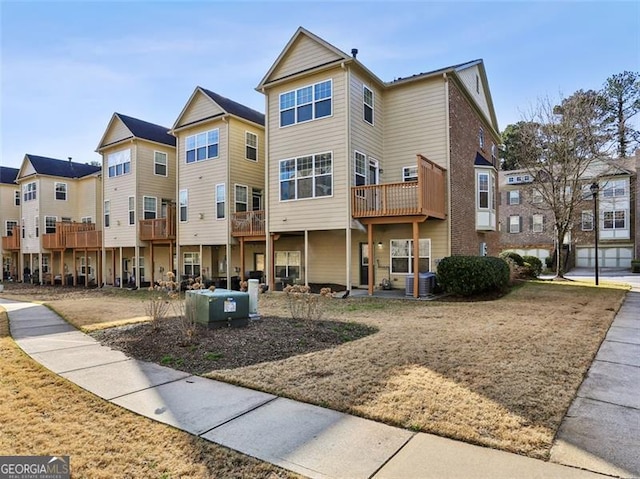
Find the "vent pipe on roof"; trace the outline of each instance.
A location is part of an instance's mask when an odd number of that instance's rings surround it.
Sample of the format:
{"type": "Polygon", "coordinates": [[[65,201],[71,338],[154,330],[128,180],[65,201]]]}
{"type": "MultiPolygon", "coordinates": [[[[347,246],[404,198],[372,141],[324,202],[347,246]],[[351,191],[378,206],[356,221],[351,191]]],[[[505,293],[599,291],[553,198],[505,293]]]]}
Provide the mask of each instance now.
{"type": "Polygon", "coordinates": [[[352,57],[355,59],[356,58],[358,53],[358,49],[354,48],[351,51],[352,57]]]}
{"type": "Polygon", "coordinates": [[[69,164],[70,163],[72,162],[72,157],[68,157],[69,164]]]}

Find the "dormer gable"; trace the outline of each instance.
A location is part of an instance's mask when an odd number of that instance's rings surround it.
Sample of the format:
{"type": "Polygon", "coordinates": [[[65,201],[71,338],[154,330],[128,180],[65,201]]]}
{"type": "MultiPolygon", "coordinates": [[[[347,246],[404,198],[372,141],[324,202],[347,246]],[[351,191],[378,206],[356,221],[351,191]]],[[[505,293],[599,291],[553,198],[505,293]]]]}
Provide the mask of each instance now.
{"type": "Polygon", "coordinates": [[[350,56],[302,27],[299,27],[259,84],[256,88],[258,91],[268,84],[294,75],[300,73],[305,72],[342,61],[353,60],[350,56]]]}
{"type": "Polygon", "coordinates": [[[264,114],[243,105],[220,95],[210,90],[197,86],[176,120],[172,128],[174,133],[178,130],[196,124],[200,122],[222,117],[227,115],[231,115],[264,127],[265,119],[264,114]]]}
{"type": "Polygon", "coordinates": [[[152,123],[122,114],[118,112],[114,113],[100,142],[96,151],[128,139],[137,138],[164,145],[171,146],[175,146],[175,138],[168,133],[168,128],[163,126],[152,123]]]}
{"type": "Polygon", "coordinates": [[[129,129],[118,115],[117,113],[114,113],[111,118],[107,127],[97,147],[96,152],[106,147],[134,137],[133,133],[129,129]]]}
{"type": "Polygon", "coordinates": [[[495,113],[483,61],[479,59],[460,65],[455,68],[455,72],[458,76],[465,87],[469,96],[471,97],[495,130],[499,131],[495,113]]]}

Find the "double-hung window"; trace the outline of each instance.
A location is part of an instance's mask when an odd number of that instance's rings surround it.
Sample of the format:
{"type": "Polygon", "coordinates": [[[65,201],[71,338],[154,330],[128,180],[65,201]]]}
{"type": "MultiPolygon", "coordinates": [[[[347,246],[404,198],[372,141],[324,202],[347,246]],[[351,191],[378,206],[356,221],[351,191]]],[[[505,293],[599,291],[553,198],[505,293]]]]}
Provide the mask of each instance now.
{"type": "Polygon", "coordinates": [[[34,219],[35,237],[38,238],[39,236],[39,218],[37,215],[34,219]]]}
{"type": "Polygon", "coordinates": [[[406,166],[408,167],[403,167],[403,182],[411,182],[418,181],[418,167],[416,166],[406,166]]]}
{"type": "Polygon", "coordinates": [[[226,198],[225,184],[217,184],[216,187],[216,219],[225,219],[225,196],[226,198]]]}
{"type": "Polygon", "coordinates": [[[543,232],[544,228],[544,216],[541,214],[535,214],[533,215],[532,216],[532,231],[535,233],[539,233],[543,232]]]}
{"type": "Polygon", "coordinates": [[[188,190],[184,189],[185,190],[180,190],[179,195],[179,222],[188,222],[188,190]]]}
{"type": "Polygon", "coordinates": [[[291,159],[281,160],[279,164],[280,180],[280,200],[282,201],[329,196],[332,196],[332,180],[333,176],[332,165],[332,153],[322,153],[291,159]]]}
{"type": "Polygon", "coordinates": [[[366,86],[363,86],[363,101],[364,117],[364,121],[372,125],[374,124],[374,92],[366,86]]]}
{"type": "Polygon", "coordinates": [[[13,236],[13,231],[18,225],[18,221],[14,220],[7,220],[5,224],[6,226],[6,236],[11,237],[9,236],[13,236]]]}
{"type": "Polygon", "coordinates": [[[14,194],[14,206],[20,206],[21,199],[21,195],[19,190],[16,190],[14,194]]]}
{"type": "Polygon", "coordinates": [[[107,159],[108,171],[108,177],[114,177],[121,176],[130,173],[131,161],[131,153],[130,149],[126,149],[121,151],[112,153],[108,155],[107,159]]]}
{"type": "Polygon", "coordinates": [[[487,209],[490,207],[490,184],[489,173],[478,173],[477,177],[478,181],[478,208],[487,209]]]}
{"type": "Polygon", "coordinates": [[[235,185],[235,212],[246,212],[248,209],[248,187],[243,185],[235,185]]]}
{"type": "Polygon", "coordinates": [[[621,197],[626,196],[626,180],[609,180],[606,181],[602,192],[602,196],[606,198],[621,197]]]}
{"type": "Polygon", "coordinates": [[[515,215],[509,217],[509,233],[520,233],[522,230],[522,220],[521,216],[515,215]]]}
{"type": "Polygon", "coordinates": [[[219,157],[219,129],[214,129],[208,131],[186,137],[186,163],[191,163],[219,157]]]}
{"type": "Polygon", "coordinates": [[[519,205],[520,203],[520,191],[518,190],[507,191],[508,199],[508,204],[511,205],[519,205]]]}
{"type": "Polygon", "coordinates": [[[51,234],[56,232],[56,222],[57,218],[54,216],[45,216],[45,233],[47,234],[51,234]]]}
{"type": "Polygon", "coordinates": [[[313,120],[329,116],[332,114],[332,80],[326,81],[303,87],[292,91],[281,93],[279,97],[280,123],[281,127],[313,120]]]}
{"type": "Polygon", "coordinates": [[[183,256],[183,267],[184,275],[196,277],[200,275],[200,254],[197,252],[185,252],[183,256]]]}
{"type": "Polygon", "coordinates": [[[367,166],[366,155],[360,152],[356,151],[354,153],[354,186],[362,186],[366,185],[366,170],[367,166]]]}
{"type": "Polygon", "coordinates": [[[35,200],[37,199],[37,183],[35,182],[31,182],[24,185],[23,186],[23,199],[25,202],[35,200]]]}
{"type": "Polygon", "coordinates": [[[603,229],[608,230],[626,229],[626,210],[617,210],[613,211],[603,211],[603,229]]]}
{"type": "Polygon", "coordinates": [[[135,225],[135,211],[136,207],[135,202],[135,197],[133,196],[129,196],[128,199],[128,224],[131,225],[135,225]]]}
{"type": "Polygon", "coordinates": [[[279,278],[291,278],[296,279],[300,278],[301,255],[300,251],[275,251],[275,276],[279,278]]]}
{"type": "Polygon", "coordinates": [[[168,176],[168,157],[167,153],[163,152],[155,151],[154,154],[154,174],[160,176],[168,176]]]}
{"type": "MultiPolygon", "coordinates": [[[[413,259],[415,252],[412,239],[398,239],[390,241],[391,269],[391,274],[402,274],[406,273],[413,274],[413,259]]],[[[427,238],[425,239],[419,239],[419,272],[425,272],[430,271],[430,258],[431,240],[427,238]]]]}
{"type": "Polygon", "coordinates": [[[594,227],[594,223],[593,212],[589,211],[582,211],[581,218],[581,230],[584,231],[592,231],[594,227]]]}
{"type": "Polygon", "coordinates": [[[543,196],[542,194],[539,190],[535,189],[531,191],[531,203],[534,204],[539,204],[543,202],[543,196]]]}
{"type": "Polygon", "coordinates": [[[153,197],[143,196],[143,211],[144,219],[156,219],[157,215],[157,198],[153,197]]]}
{"type": "Polygon", "coordinates": [[[59,200],[66,201],[67,199],[67,183],[57,182],[55,182],[55,200],[59,200]]]}
{"type": "Polygon", "coordinates": [[[104,226],[109,228],[110,224],[110,202],[111,201],[108,200],[104,201],[104,226]]]}
{"type": "Polygon", "coordinates": [[[247,159],[254,161],[258,161],[258,136],[255,134],[247,131],[245,134],[245,148],[246,150],[245,155],[247,159]]]}

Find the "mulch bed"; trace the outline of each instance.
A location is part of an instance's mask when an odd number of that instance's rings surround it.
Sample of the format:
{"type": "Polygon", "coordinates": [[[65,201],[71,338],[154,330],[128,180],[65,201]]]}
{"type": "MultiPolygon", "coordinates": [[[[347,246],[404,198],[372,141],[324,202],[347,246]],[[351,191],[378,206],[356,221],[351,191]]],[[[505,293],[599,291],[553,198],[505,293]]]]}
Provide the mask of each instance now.
{"type": "Polygon", "coordinates": [[[302,321],[279,317],[266,317],[256,321],[251,321],[247,327],[214,329],[198,326],[196,337],[192,344],[184,344],[176,318],[168,318],[160,321],[157,330],[149,323],[144,323],[113,328],[95,332],[91,335],[103,344],[121,351],[134,358],[164,365],[193,374],[202,374],[213,370],[238,368],[263,362],[280,360],[293,356],[330,348],[375,333],[378,329],[355,323],[332,321],[302,321]]]}

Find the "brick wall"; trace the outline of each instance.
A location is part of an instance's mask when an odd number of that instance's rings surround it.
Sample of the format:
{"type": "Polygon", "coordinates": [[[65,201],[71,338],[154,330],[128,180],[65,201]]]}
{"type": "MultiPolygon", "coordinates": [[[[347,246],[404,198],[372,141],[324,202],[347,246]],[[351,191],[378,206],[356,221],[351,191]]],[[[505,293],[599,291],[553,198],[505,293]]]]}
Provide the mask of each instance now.
{"type": "Polygon", "coordinates": [[[449,80],[450,150],[451,212],[451,255],[478,255],[481,242],[487,243],[488,254],[492,256],[498,255],[500,251],[498,231],[492,232],[477,231],[475,223],[476,215],[476,200],[475,174],[474,161],[478,152],[487,160],[491,162],[491,145],[500,143],[498,138],[492,137],[490,128],[472,107],[467,99],[454,81],[449,80]],[[482,127],[485,134],[485,147],[480,149],[478,138],[478,131],[482,127]]]}

